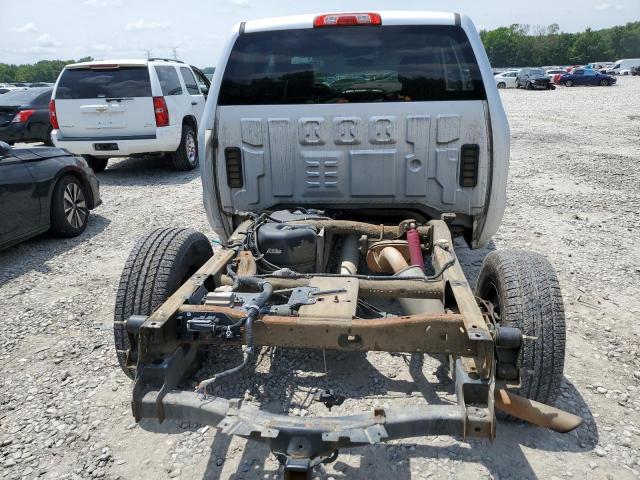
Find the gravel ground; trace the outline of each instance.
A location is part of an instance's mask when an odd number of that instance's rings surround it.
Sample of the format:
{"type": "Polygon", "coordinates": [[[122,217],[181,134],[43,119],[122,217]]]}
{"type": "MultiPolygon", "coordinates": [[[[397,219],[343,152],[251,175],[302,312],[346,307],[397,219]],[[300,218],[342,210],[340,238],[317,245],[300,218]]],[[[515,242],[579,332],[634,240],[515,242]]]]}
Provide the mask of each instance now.
{"type": "MultiPolygon", "coordinates": [[[[559,406],[582,415],[586,422],[577,430],[564,436],[522,424],[499,424],[496,442],[460,442],[445,435],[344,451],[337,461],[316,471],[316,478],[370,478],[620,479],[640,477],[640,324],[636,321],[640,310],[640,212],[640,78],[621,78],[618,86],[609,88],[559,88],[554,92],[507,90],[501,93],[510,119],[513,137],[508,209],[501,230],[487,250],[471,251],[459,244],[458,252],[472,283],[484,256],[494,248],[526,248],[546,254],[557,269],[563,290],[568,325],[566,367],[559,406]]],[[[169,166],[152,159],[114,161],[100,177],[104,204],[93,212],[87,231],[80,238],[63,240],[39,237],[0,254],[0,478],[57,479],[278,478],[278,465],[262,445],[215,434],[215,428],[176,422],[134,424],[130,411],[131,382],[118,370],[111,330],[115,292],[122,266],[136,238],[153,228],[170,225],[196,228],[210,233],[202,208],[200,179],[197,173],[174,173],[169,166]]],[[[362,355],[327,352],[326,363],[319,352],[264,350],[255,363],[256,375],[242,374],[221,393],[242,397],[268,409],[301,415],[325,413],[324,407],[309,400],[316,387],[332,386],[352,398],[331,413],[353,412],[376,405],[395,406],[451,402],[452,385],[432,358],[374,353],[362,355]]],[[[237,362],[238,351],[231,349],[211,355],[216,367],[237,362]]]]}

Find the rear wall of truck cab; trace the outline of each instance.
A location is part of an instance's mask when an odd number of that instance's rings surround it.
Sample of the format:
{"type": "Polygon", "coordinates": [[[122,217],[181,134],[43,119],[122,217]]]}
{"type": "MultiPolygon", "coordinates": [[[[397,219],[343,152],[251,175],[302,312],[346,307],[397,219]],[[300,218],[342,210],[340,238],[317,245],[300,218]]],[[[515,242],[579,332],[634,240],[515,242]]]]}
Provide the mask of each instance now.
{"type": "Polygon", "coordinates": [[[382,13],[382,26],[300,28],[294,21],[293,28],[264,29],[264,22],[252,32],[249,21],[243,34],[235,32],[218,71],[224,73],[215,79],[201,130],[201,160],[206,209],[212,226],[224,238],[232,229],[224,212],[257,211],[287,204],[340,209],[383,208],[411,208],[433,218],[445,212],[457,212],[459,224],[472,232],[472,246],[483,246],[498,228],[504,208],[504,190],[508,160],[508,127],[485,52],[470,21],[462,17],[458,26],[452,14],[448,25],[435,24],[425,16],[413,16],[403,24],[401,16],[382,13]],[[463,151],[477,154],[477,177],[474,185],[461,182],[463,151]],[[239,151],[243,163],[229,174],[228,152],[239,151]]]}

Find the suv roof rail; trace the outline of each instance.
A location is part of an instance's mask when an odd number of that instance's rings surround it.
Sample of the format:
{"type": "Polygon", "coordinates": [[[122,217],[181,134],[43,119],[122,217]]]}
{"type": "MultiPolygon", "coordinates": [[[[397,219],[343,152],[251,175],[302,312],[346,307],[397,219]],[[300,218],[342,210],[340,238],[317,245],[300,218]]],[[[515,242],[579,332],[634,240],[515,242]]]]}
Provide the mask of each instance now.
{"type": "Polygon", "coordinates": [[[148,61],[161,61],[172,62],[183,63],[185,62],[175,59],[164,58],[158,57],[147,58],[148,61]]]}

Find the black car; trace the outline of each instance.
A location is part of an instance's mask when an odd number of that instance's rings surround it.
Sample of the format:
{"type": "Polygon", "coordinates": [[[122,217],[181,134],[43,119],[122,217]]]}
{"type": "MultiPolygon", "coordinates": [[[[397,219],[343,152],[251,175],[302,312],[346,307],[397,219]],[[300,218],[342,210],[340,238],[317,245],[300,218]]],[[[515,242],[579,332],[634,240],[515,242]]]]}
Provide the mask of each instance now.
{"type": "Polygon", "coordinates": [[[551,84],[551,80],[544,70],[540,68],[523,68],[518,73],[516,80],[516,88],[525,88],[529,90],[536,89],[546,89],[551,90],[555,89],[555,85],[551,84]]]}
{"type": "Polygon", "coordinates": [[[90,211],[101,203],[97,178],[82,157],[73,155],[63,149],[46,147],[24,148],[14,148],[4,142],[0,142],[0,250],[37,235],[49,231],[56,236],[65,237],[77,236],[85,230],[90,211]]]}
{"type": "Polygon", "coordinates": [[[51,137],[52,127],[50,121],[48,108],[53,88],[48,86],[28,89],[10,91],[0,96],[0,140],[10,144],[17,142],[42,142],[52,146],[51,137]]]}

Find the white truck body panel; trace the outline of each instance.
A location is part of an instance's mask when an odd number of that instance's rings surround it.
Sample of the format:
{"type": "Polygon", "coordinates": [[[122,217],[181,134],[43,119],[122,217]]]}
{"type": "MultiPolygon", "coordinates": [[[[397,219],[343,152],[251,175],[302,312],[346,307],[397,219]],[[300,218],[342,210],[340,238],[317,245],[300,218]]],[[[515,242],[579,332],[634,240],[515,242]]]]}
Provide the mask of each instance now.
{"type": "Polygon", "coordinates": [[[500,225],[506,203],[506,186],[509,158],[509,127],[489,62],[476,29],[468,17],[449,13],[409,12],[375,12],[381,15],[383,27],[393,25],[459,25],[467,36],[479,66],[486,93],[486,101],[429,101],[369,103],[219,106],[218,98],[228,59],[241,30],[245,33],[275,30],[313,28],[314,14],[249,21],[235,26],[218,64],[199,132],[200,160],[205,207],[211,227],[223,240],[232,232],[230,217],[238,211],[258,211],[278,205],[293,205],[348,208],[401,208],[417,206],[434,217],[450,211],[465,219],[472,232],[471,245],[479,248],[488,242],[500,225]],[[476,144],[480,146],[479,180],[474,188],[461,188],[457,180],[460,147],[465,144],[476,144]],[[225,147],[242,147],[245,183],[242,188],[232,189],[227,186],[224,153],[225,147]]]}

